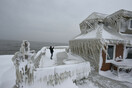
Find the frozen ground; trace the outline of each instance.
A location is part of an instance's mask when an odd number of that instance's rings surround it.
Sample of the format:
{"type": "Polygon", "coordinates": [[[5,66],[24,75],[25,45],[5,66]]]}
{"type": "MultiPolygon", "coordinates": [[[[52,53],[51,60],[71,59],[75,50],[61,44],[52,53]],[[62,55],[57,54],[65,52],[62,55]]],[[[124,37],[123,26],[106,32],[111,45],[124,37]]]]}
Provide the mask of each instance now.
{"type": "Polygon", "coordinates": [[[91,74],[90,74],[88,79],[91,81],[100,88],[132,88],[132,83],[131,83],[124,81],[119,81],[108,78],[100,75],[94,71],[92,71],[91,74]]]}
{"type": "Polygon", "coordinates": [[[12,60],[11,62],[11,58],[14,56],[12,55],[1,55],[0,58],[0,88],[12,88],[10,87],[14,86],[15,82],[15,70],[12,60]]]}
{"type": "MultiPolygon", "coordinates": [[[[71,79],[67,79],[62,83],[55,86],[45,86],[43,85],[44,88],[68,88],[66,87],[71,88],[132,88],[132,84],[128,82],[123,82],[110,79],[106,77],[100,75],[93,70],[92,71],[90,74],[88,79],[83,79],[79,81],[76,82],[76,84],[72,82],[72,80],[71,79]]],[[[62,65],[69,64],[67,65],[72,64],[83,62],[85,61],[80,57],[75,55],[71,55],[69,52],[68,55],[65,51],[65,49],[55,49],[54,56],[53,55],[53,60],[50,59],[50,53],[48,49],[46,51],[46,55],[42,57],[44,59],[41,59],[40,68],[45,68],[52,67],[60,65],[60,66],[62,65]]],[[[14,86],[15,82],[15,71],[14,66],[11,60],[12,56],[13,55],[1,55],[0,58],[0,88],[12,88],[14,86]]],[[[38,85],[40,84],[36,84],[36,86],[38,85]]],[[[33,86],[32,88],[34,88],[33,86]]],[[[40,88],[42,88],[41,86],[40,88]]]]}
{"type": "Polygon", "coordinates": [[[128,73],[124,72],[120,72],[120,75],[118,76],[117,77],[116,72],[112,73],[111,71],[100,71],[100,73],[99,74],[108,78],[110,78],[114,80],[121,81],[125,81],[129,83],[132,83],[132,72],[128,73]]]}

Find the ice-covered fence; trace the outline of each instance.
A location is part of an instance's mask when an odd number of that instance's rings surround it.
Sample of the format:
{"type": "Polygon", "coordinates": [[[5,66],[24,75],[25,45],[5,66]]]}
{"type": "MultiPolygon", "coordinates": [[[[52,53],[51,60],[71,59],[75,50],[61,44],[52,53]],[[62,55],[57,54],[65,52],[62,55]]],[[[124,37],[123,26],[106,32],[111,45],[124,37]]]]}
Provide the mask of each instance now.
{"type": "Polygon", "coordinates": [[[34,74],[35,78],[34,76],[34,83],[38,83],[39,85],[43,85],[45,83],[48,85],[53,85],[53,86],[61,83],[67,79],[69,78],[73,80],[71,81],[79,80],[84,78],[88,78],[90,70],[90,63],[88,62],[84,62],[82,63],[67,65],[63,65],[52,67],[42,68],[38,68],[36,72],[34,74]]]}

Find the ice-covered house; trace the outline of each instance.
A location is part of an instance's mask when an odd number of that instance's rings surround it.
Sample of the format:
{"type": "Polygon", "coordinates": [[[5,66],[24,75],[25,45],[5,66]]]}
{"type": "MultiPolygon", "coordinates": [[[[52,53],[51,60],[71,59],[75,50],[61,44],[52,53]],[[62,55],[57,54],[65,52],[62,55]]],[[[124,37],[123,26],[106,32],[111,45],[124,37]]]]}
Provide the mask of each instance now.
{"type": "Polygon", "coordinates": [[[94,66],[97,71],[101,70],[103,71],[110,70],[113,62],[125,61],[129,61],[132,60],[132,11],[122,10],[120,10],[110,15],[103,14],[95,12],[93,13],[80,23],[80,31],[81,31],[80,35],[69,41],[69,45],[72,53],[77,54],[81,56],[87,60],[90,61],[91,65],[94,66]]]}

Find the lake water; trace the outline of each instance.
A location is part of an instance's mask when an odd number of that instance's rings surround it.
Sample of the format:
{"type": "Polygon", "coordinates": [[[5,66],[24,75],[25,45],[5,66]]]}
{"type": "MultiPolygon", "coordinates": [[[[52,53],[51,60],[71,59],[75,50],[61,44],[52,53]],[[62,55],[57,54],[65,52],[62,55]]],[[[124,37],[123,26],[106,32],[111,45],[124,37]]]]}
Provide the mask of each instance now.
{"type": "MultiPolygon", "coordinates": [[[[18,51],[19,51],[22,41],[7,40],[0,40],[0,55],[6,55],[13,54],[18,51]]],[[[37,42],[29,41],[30,43],[30,48],[31,50],[35,50],[36,52],[41,49],[41,48],[45,46],[45,47],[52,46],[64,46],[69,44],[61,43],[57,43],[43,42],[37,42]]]]}

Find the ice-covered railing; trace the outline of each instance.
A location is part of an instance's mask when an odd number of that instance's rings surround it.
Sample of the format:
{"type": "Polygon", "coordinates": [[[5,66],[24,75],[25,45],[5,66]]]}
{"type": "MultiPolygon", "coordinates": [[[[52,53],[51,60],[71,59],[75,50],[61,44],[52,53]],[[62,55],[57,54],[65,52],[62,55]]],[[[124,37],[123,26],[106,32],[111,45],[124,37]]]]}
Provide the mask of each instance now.
{"type": "Polygon", "coordinates": [[[58,85],[64,82],[65,80],[70,79],[73,81],[71,82],[78,80],[86,78],[88,78],[89,74],[91,70],[90,69],[90,63],[88,62],[84,62],[82,63],[67,65],[63,65],[52,67],[42,68],[38,68],[36,72],[34,73],[35,77],[34,81],[34,85],[39,84],[39,86],[43,87],[44,84],[48,86],[53,86],[58,85]]]}
{"type": "Polygon", "coordinates": [[[46,47],[44,47],[39,51],[38,51],[34,58],[34,62],[33,60],[34,64],[34,65],[37,69],[39,67],[40,61],[42,56],[46,54],[46,47]]]}

